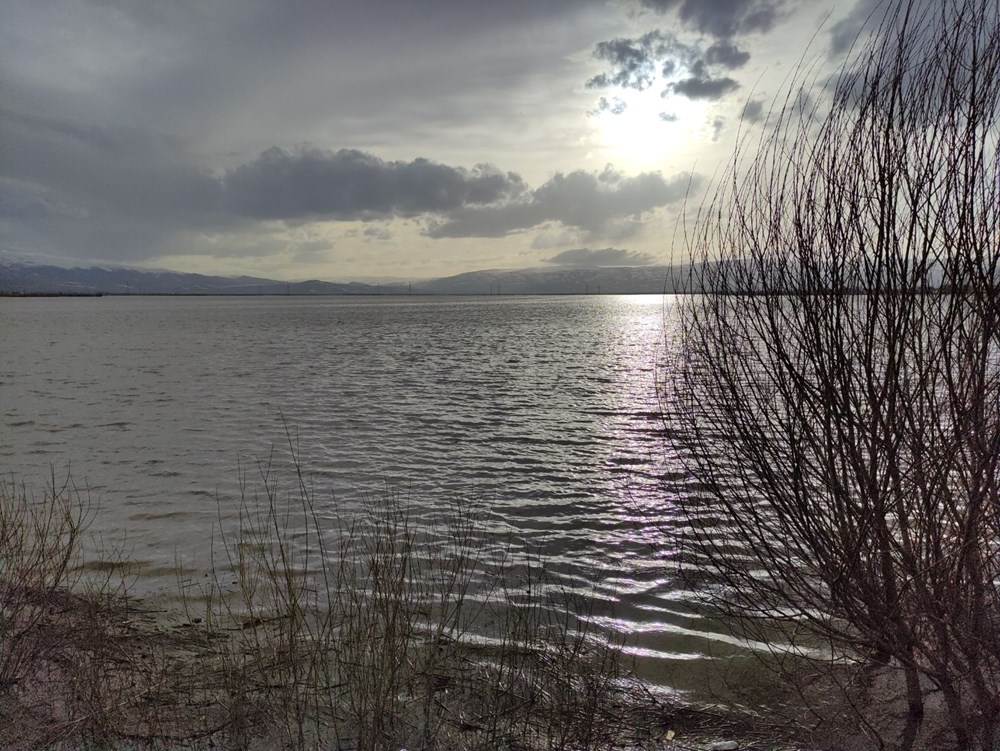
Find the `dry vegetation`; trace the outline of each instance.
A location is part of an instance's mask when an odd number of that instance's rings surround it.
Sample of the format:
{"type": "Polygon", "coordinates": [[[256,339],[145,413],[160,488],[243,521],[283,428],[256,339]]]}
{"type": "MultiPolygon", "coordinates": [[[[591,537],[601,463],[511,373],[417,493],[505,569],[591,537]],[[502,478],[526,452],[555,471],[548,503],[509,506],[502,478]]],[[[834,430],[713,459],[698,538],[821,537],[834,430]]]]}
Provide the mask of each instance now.
{"type": "Polygon", "coordinates": [[[71,485],[54,485],[36,499],[22,487],[6,485],[0,489],[0,732],[4,749],[75,748],[585,749],[654,747],[678,721],[695,729],[705,718],[662,705],[627,675],[619,647],[587,625],[584,603],[549,585],[539,563],[507,546],[488,545],[479,531],[482,511],[456,506],[441,516],[452,544],[444,547],[414,529],[405,506],[390,494],[371,500],[361,512],[330,530],[321,525],[304,482],[289,496],[281,496],[274,474],[262,467],[258,495],[243,493],[239,528],[217,540],[215,571],[204,586],[182,582],[187,612],[171,614],[143,610],[111,576],[116,563],[83,561],[81,544],[94,509],[71,485]]]}
{"type": "Polygon", "coordinates": [[[810,721],[817,738],[833,738],[846,719],[862,730],[863,748],[994,749],[1000,744],[1000,262],[1000,11],[995,0],[908,0],[886,4],[880,27],[827,86],[792,88],[784,105],[775,106],[758,143],[744,143],[728,182],[703,212],[693,243],[699,286],[710,294],[687,301],[668,416],[680,455],[692,475],[690,490],[676,499],[692,523],[681,539],[712,604],[745,636],[773,650],[767,661],[815,710],[810,721]]]}
{"type": "MultiPolygon", "coordinates": [[[[752,156],[737,154],[729,183],[703,211],[692,245],[700,297],[687,301],[667,410],[668,432],[691,475],[688,491],[673,499],[689,516],[677,539],[709,606],[753,642],[780,679],[779,692],[749,699],[773,715],[785,703],[790,720],[821,748],[845,748],[851,726],[858,748],[996,748],[1000,741],[1000,218],[1000,21],[995,0],[913,0],[892,4],[871,45],[853,56],[830,92],[794,89],[774,109],[752,156]]],[[[441,517],[447,532],[426,536],[391,493],[372,501],[352,519],[321,520],[300,474],[287,497],[264,466],[259,485],[241,497],[241,525],[217,540],[215,576],[206,587],[184,586],[188,604],[182,627],[156,626],[109,577],[80,559],[81,539],[92,511],[85,496],[57,483],[37,499],[18,486],[0,487],[0,736],[8,748],[104,748],[577,749],[661,747],[665,731],[683,719],[628,678],[619,647],[587,625],[586,604],[553,587],[539,562],[483,538],[477,509],[459,504],[441,517]]]]}

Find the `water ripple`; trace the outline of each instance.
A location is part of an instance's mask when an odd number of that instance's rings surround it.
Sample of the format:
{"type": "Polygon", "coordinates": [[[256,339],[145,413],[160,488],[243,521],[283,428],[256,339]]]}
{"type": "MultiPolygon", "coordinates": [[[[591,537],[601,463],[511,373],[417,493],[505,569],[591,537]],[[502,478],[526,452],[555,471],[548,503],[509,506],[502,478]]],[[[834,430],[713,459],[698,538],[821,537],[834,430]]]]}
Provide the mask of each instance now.
{"type": "Polygon", "coordinates": [[[71,470],[78,485],[102,490],[96,530],[105,541],[123,542],[134,559],[147,562],[139,583],[154,592],[169,589],[176,560],[193,570],[208,564],[213,525],[237,525],[240,487],[260,488],[265,475],[278,481],[277,497],[293,499],[298,489],[287,453],[290,442],[307,477],[320,519],[342,518],[369,496],[391,486],[411,504],[414,523],[428,534],[442,534],[441,515],[454,499],[471,499],[491,507],[494,544],[509,538],[542,558],[561,587],[588,595],[608,626],[635,637],[634,654],[697,660],[723,637],[692,608],[693,598],[672,577],[676,559],[668,532],[679,523],[669,502],[670,486],[685,482],[684,472],[666,462],[655,379],[665,366],[664,325],[673,321],[662,297],[593,297],[558,298],[232,298],[133,298],[0,300],[0,350],[5,353],[0,385],[4,429],[0,437],[1,469],[32,481],[71,470]]]}

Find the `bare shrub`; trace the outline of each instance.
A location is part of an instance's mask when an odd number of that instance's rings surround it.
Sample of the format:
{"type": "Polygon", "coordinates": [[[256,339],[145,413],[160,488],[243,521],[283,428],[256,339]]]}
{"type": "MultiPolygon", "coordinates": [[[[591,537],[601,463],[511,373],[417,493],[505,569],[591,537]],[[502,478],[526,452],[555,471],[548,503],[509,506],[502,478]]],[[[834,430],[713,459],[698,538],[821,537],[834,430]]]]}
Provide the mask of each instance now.
{"type": "Polygon", "coordinates": [[[0,732],[5,748],[57,747],[61,742],[100,743],[119,736],[122,722],[136,720],[131,710],[146,691],[136,683],[136,675],[149,675],[147,668],[137,671],[141,652],[130,645],[130,615],[118,553],[105,550],[88,563],[82,556],[87,528],[96,510],[88,494],[77,489],[69,478],[57,483],[54,474],[46,490],[36,495],[15,482],[0,483],[0,732]]]}
{"type": "MultiPolygon", "coordinates": [[[[683,305],[677,376],[665,405],[681,457],[692,471],[692,485],[678,499],[691,523],[679,537],[695,567],[712,582],[709,599],[761,648],[847,670],[826,670],[876,746],[888,743],[884,708],[891,703],[889,674],[898,674],[903,691],[904,719],[890,734],[902,749],[916,744],[925,710],[939,708],[958,748],[993,747],[1000,722],[1000,652],[997,648],[1000,512],[1000,169],[997,148],[1000,107],[1000,24],[994,0],[896,1],[828,88],[793,88],[771,113],[759,143],[745,139],[733,162],[731,180],[701,212],[692,242],[695,292],[683,305]],[[877,682],[860,680],[850,666],[877,666],[877,682]]],[[[921,742],[939,748],[927,732],[921,742]]]]}
{"type": "Polygon", "coordinates": [[[6,483],[0,484],[0,620],[3,637],[0,643],[0,691],[5,693],[16,688],[53,647],[46,640],[45,628],[54,598],[73,581],[73,569],[79,554],[79,539],[91,511],[88,503],[73,494],[67,484],[58,485],[54,479],[44,498],[35,501],[23,487],[6,483]]]}

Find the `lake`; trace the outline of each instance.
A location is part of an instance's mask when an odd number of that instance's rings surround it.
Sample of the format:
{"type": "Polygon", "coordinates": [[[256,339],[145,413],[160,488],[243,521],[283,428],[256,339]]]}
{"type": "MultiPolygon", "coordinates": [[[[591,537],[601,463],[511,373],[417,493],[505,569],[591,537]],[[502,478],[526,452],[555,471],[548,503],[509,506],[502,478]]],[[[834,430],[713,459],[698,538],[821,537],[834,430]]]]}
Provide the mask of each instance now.
{"type": "Polygon", "coordinates": [[[366,495],[393,488],[429,526],[447,502],[468,498],[487,505],[517,543],[538,554],[557,581],[592,598],[596,621],[628,638],[629,650],[640,659],[641,674],[679,690],[696,689],[707,660],[745,655],[719,627],[693,610],[692,597],[677,580],[670,539],[675,513],[670,498],[685,477],[665,446],[656,382],[669,376],[671,361],[664,343],[676,322],[675,299],[659,296],[491,297],[243,297],[239,298],[141,297],[0,299],[0,470],[36,489],[53,473],[89,490],[100,506],[93,528],[105,545],[118,546],[139,566],[136,592],[167,597],[176,592],[175,566],[208,568],[213,526],[236,525],[241,472],[252,483],[269,456],[290,492],[288,436],[309,481],[321,519],[356,507],[366,495]]]}

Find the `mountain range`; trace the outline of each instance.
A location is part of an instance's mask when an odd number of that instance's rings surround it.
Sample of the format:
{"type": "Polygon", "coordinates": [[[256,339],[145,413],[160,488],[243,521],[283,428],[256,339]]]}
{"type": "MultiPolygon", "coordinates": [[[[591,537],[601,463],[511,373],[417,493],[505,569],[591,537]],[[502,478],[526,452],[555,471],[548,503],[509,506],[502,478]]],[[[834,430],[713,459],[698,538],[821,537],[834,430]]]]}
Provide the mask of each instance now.
{"type": "Polygon", "coordinates": [[[674,292],[683,288],[687,274],[680,266],[660,266],[502,270],[475,271],[441,278],[382,284],[351,282],[344,283],[314,280],[291,282],[248,276],[227,277],[123,267],[68,267],[0,258],[0,294],[7,295],[117,295],[140,294],[209,295],[317,295],[404,294],[494,295],[551,294],[658,294],[674,292]]]}

